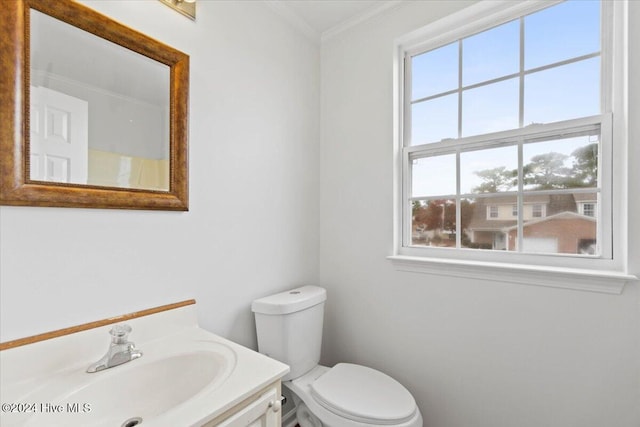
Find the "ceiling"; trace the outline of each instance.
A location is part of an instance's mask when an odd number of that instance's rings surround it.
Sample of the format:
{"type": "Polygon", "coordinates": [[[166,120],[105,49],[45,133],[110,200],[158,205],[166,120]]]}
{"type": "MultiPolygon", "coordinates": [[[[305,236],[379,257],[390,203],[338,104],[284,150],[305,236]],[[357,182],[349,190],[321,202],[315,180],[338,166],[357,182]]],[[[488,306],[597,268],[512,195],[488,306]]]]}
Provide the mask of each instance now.
{"type": "Polygon", "coordinates": [[[357,23],[397,3],[399,0],[272,0],[270,5],[278,7],[281,13],[286,13],[289,20],[297,20],[296,26],[304,30],[309,34],[319,38],[340,28],[357,23]]]}

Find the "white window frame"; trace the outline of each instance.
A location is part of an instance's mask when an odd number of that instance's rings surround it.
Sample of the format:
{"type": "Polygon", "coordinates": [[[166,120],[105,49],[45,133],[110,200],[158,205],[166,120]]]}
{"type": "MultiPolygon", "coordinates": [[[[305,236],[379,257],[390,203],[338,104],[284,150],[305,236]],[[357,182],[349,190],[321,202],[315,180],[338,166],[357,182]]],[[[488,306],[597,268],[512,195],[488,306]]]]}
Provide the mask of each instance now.
{"type": "MultiPolygon", "coordinates": [[[[405,206],[410,182],[408,158],[415,147],[405,146],[406,120],[404,113],[410,100],[405,99],[405,67],[405,57],[437,48],[555,4],[562,1],[533,0],[519,2],[501,0],[480,2],[422,28],[396,41],[394,76],[394,252],[389,258],[399,270],[475,278],[489,277],[493,280],[618,294],[622,292],[625,282],[638,279],[626,272],[627,248],[623,237],[627,230],[626,203],[621,193],[626,183],[625,153],[628,148],[627,132],[628,120],[626,113],[628,24],[628,0],[615,1],[603,0],[602,29],[604,35],[601,51],[601,73],[603,84],[602,115],[569,121],[572,127],[601,126],[599,182],[602,188],[597,205],[602,221],[601,227],[602,257],[564,256],[560,254],[549,255],[442,248],[419,248],[408,245],[406,220],[410,217],[405,206]]],[[[526,132],[522,128],[478,137],[462,138],[468,146],[486,147],[487,139],[516,138],[526,132]]],[[[542,133],[553,132],[554,125],[544,125],[542,133]]],[[[452,151],[443,144],[443,153],[452,151]]],[[[558,125],[566,128],[567,122],[558,125]]],[[[519,215],[524,214],[520,206],[519,215]]]]}

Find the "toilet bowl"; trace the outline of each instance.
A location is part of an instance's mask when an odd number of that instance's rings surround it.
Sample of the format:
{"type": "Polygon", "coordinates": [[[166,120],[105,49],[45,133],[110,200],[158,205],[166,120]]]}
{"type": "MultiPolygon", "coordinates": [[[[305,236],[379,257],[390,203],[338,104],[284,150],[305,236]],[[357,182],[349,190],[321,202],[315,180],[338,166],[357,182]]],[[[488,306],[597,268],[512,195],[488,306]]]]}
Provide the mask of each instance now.
{"type": "Polygon", "coordinates": [[[353,364],[340,363],[331,368],[319,365],[307,374],[293,380],[284,382],[283,385],[294,393],[294,401],[299,398],[300,402],[296,403],[298,423],[303,427],[364,427],[379,426],[402,427],[422,427],[422,417],[411,394],[399,383],[387,375],[370,368],[353,364]]]}
{"type": "Polygon", "coordinates": [[[301,427],[368,427],[379,426],[402,427],[422,427],[423,420],[415,401],[409,391],[393,378],[372,368],[350,363],[338,363],[333,367],[319,366],[320,347],[326,290],[311,285],[256,300],[252,303],[252,310],[255,314],[259,352],[290,365],[290,373],[283,378],[283,385],[293,393],[297,420],[301,427]]]}

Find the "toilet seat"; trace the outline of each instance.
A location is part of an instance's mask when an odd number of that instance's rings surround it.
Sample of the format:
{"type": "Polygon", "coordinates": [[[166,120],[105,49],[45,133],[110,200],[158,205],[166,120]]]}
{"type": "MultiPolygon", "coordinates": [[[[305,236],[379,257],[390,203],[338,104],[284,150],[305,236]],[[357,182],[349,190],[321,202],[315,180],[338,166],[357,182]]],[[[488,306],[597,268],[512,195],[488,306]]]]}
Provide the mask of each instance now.
{"type": "Polygon", "coordinates": [[[337,415],[361,423],[376,425],[394,425],[409,421],[415,416],[417,408],[414,398],[400,383],[387,375],[374,369],[359,365],[344,363],[339,363],[310,384],[311,395],[322,407],[337,415]]]}

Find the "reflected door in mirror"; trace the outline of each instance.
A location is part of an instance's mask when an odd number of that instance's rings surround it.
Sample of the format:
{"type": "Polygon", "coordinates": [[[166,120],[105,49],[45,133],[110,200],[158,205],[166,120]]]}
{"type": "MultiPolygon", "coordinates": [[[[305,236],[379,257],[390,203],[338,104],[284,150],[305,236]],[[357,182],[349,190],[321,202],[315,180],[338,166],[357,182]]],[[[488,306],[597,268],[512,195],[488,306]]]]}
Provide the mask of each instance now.
{"type": "Polygon", "coordinates": [[[87,102],[47,88],[30,86],[30,176],[32,180],[80,184],[86,184],[88,176],[88,109],[87,102]]]}

